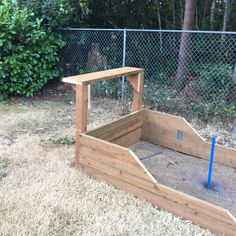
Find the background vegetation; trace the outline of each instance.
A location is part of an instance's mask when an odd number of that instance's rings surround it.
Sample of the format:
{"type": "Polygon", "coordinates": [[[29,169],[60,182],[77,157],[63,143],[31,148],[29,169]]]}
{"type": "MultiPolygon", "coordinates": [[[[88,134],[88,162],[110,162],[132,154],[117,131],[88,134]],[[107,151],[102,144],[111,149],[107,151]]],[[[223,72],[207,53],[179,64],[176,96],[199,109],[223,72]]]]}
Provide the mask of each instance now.
{"type": "MultiPolygon", "coordinates": [[[[68,68],[64,68],[64,75],[79,73],[121,66],[122,56],[122,34],[114,33],[112,36],[104,33],[103,38],[97,33],[84,32],[82,35],[62,34],[63,40],[58,32],[58,28],[69,27],[129,28],[182,29],[236,31],[236,1],[232,0],[192,0],[186,1],[162,0],[137,0],[133,1],[127,0],[123,1],[111,0],[100,1],[96,0],[38,0],[20,0],[16,1],[0,0],[1,5],[0,12],[0,99],[16,94],[30,96],[37,91],[49,80],[55,78],[60,78],[59,52],[63,55],[61,59],[68,68]],[[88,65],[87,57],[93,44],[99,45],[99,55],[106,58],[106,63],[93,67],[88,65]],[[67,47],[61,50],[65,44],[67,41],[67,47]],[[68,62],[64,56],[69,57],[68,62]]],[[[165,111],[171,108],[176,102],[181,103],[178,99],[180,94],[187,103],[184,109],[194,110],[197,116],[205,116],[210,113],[224,116],[226,112],[232,117],[235,113],[236,85],[235,37],[218,36],[210,38],[202,36],[188,38],[185,34],[169,36],[146,33],[145,35],[129,33],[127,40],[127,56],[126,61],[128,65],[144,67],[147,85],[144,95],[144,99],[151,108],[162,107],[165,111]],[[187,87],[193,90],[194,94],[183,94],[187,87]],[[197,80],[190,81],[190,77],[197,80]],[[192,57],[187,56],[192,53],[192,57]]],[[[119,85],[108,82],[98,85],[100,91],[113,97],[120,96],[119,85]]]]}
{"type": "Polygon", "coordinates": [[[59,77],[60,71],[57,65],[59,60],[58,55],[58,50],[65,44],[59,35],[52,32],[48,33],[42,26],[42,19],[34,19],[33,14],[26,8],[20,9],[16,4],[12,4],[8,1],[3,1],[0,7],[0,57],[0,99],[4,99],[9,95],[14,94],[32,96],[34,92],[39,90],[47,81],[56,77],[59,77]]]}

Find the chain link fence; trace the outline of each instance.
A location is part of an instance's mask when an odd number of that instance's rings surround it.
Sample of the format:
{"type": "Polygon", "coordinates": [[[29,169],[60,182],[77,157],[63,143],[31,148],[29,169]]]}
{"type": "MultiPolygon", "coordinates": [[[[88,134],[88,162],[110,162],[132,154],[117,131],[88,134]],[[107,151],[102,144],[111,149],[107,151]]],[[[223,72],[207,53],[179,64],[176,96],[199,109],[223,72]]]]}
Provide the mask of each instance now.
{"type": "MultiPolygon", "coordinates": [[[[115,30],[105,29],[64,29],[59,31],[66,42],[66,46],[61,52],[61,65],[63,69],[63,76],[66,76],[125,66],[131,66],[144,68],[145,74],[145,81],[143,99],[145,106],[152,109],[180,115],[190,121],[196,118],[206,123],[214,121],[222,121],[232,125],[236,114],[236,33],[228,32],[179,31],[161,30],[137,30],[119,29],[115,30]]],[[[120,80],[104,81],[96,85],[92,90],[98,97],[106,96],[119,101],[123,100],[123,109],[125,104],[130,104],[131,94],[131,90],[130,86],[127,82],[123,83],[121,78],[120,80]]]]}

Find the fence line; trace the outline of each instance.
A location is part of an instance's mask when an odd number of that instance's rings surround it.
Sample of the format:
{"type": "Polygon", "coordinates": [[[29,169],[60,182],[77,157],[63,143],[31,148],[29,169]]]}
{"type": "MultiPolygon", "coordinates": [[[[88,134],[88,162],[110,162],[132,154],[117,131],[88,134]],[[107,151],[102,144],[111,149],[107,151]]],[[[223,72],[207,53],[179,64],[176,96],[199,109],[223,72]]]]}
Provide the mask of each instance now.
{"type": "MultiPolygon", "coordinates": [[[[146,106],[171,113],[179,114],[187,118],[192,117],[196,117],[208,121],[215,117],[224,118],[231,122],[235,116],[236,106],[236,32],[200,31],[164,30],[130,29],[116,29],[66,28],[59,31],[67,43],[61,54],[61,63],[63,70],[65,76],[110,68],[125,66],[132,66],[145,68],[145,76],[144,101],[146,106]]],[[[129,99],[129,86],[122,77],[119,84],[107,81],[99,85],[99,94],[102,91],[113,98],[129,99]]]]}
{"type": "Polygon", "coordinates": [[[115,31],[122,32],[120,31],[133,32],[154,32],[179,33],[194,33],[219,34],[236,34],[236,32],[228,31],[215,31],[191,30],[176,30],[152,29],[132,29],[126,28],[122,29],[112,28],[71,28],[67,27],[69,28],[62,28],[58,30],[78,31],[115,31]]]}

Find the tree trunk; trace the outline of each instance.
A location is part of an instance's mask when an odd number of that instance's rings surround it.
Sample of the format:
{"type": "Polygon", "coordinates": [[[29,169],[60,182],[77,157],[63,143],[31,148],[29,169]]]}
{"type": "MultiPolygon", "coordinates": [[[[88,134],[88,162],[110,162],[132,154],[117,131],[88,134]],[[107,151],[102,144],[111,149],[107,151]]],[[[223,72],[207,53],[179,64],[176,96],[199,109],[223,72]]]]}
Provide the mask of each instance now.
{"type": "Polygon", "coordinates": [[[182,0],[180,0],[180,20],[181,18],[180,25],[182,29],[183,26],[183,4],[182,0]]]}
{"type": "Polygon", "coordinates": [[[197,8],[196,6],[195,19],[195,24],[196,30],[199,30],[198,23],[198,13],[197,8]]]}
{"type": "MultiPolygon", "coordinates": [[[[161,31],[162,27],[161,22],[160,7],[160,2],[158,1],[156,1],[156,7],[158,19],[159,28],[161,31]]],[[[163,43],[162,36],[162,32],[160,32],[160,38],[159,36],[160,46],[160,50],[162,54],[163,51],[163,43]]]]}
{"type": "Polygon", "coordinates": [[[215,12],[216,0],[212,0],[211,7],[210,22],[210,30],[213,31],[215,26],[215,12]]]}
{"type": "Polygon", "coordinates": [[[236,103],[236,63],[234,69],[234,70],[232,78],[232,87],[231,85],[228,91],[227,102],[230,103],[236,103]]]}
{"type": "Polygon", "coordinates": [[[210,2],[209,4],[209,0],[206,0],[205,3],[204,7],[203,14],[201,17],[201,29],[205,30],[207,29],[206,25],[207,25],[206,21],[207,23],[207,19],[209,7],[210,2]]]}
{"type": "MultiPolygon", "coordinates": [[[[188,61],[190,53],[190,48],[191,34],[189,33],[183,32],[181,35],[181,40],[180,45],[179,56],[178,67],[176,75],[176,79],[175,81],[177,90],[182,90],[185,86],[187,81],[188,67],[188,61]]],[[[194,23],[194,17],[196,5],[196,0],[186,0],[185,7],[184,19],[183,26],[183,30],[192,30],[194,23]]]]}
{"type": "Polygon", "coordinates": [[[176,1],[172,0],[172,14],[173,26],[172,27],[174,31],[176,27],[176,22],[175,9],[175,2],[176,1]]]}
{"type": "Polygon", "coordinates": [[[222,31],[226,31],[227,30],[228,22],[230,14],[231,7],[230,0],[225,0],[224,15],[223,20],[223,24],[222,31]]]}
{"type": "Polygon", "coordinates": [[[236,63],[235,66],[232,80],[233,82],[232,88],[233,86],[232,92],[230,97],[232,98],[230,99],[236,103],[236,63]]]}
{"type": "MultiPolygon", "coordinates": [[[[225,3],[224,7],[224,11],[223,22],[222,30],[223,32],[227,30],[228,26],[229,16],[230,18],[231,6],[231,1],[229,0],[225,0],[224,5],[225,3]]],[[[223,51],[224,51],[225,43],[225,34],[222,34],[221,39],[222,40],[221,43],[222,45],[221,46],[223,51]]],[[[232,4],[233,2],[233,0],[232,0],[232,4]]]]}

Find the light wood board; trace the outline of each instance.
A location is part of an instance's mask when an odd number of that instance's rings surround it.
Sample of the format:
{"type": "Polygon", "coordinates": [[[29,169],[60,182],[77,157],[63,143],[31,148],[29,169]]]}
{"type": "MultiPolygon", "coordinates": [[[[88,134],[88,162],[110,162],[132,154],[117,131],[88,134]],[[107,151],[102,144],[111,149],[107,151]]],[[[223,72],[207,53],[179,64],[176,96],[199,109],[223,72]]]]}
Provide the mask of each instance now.
{"type": "Polygon", "coordinates": [[[115,121],[101,127],[92,130],[85,133],[87,134],[94,137],[114,143],[118,144],[125,147],[128,147],[137,142],[138,142],[141,137],[143,120],[143,111],[139,111],[132,113],[121,118],[115,121]]]}
{"type": "Polygon", "coordinates": [[[118,188],[132,193],[136,196],[141,197],[152,202],[152,203],[177,215],[190,220],[214,231],[219,233],[223,233],[226,235],[235,235],[236,229],[236,222],[234,217],[226,210],[222,208],[201,200],[167,187],[158,183],[151,183],[140,178],[140,179],[127,172],[122,172],[118,169],[114,167],[94,161],[95,160],[85,157],[87,158],[80,158],[80,166],[90,175],[100,180],[103,180],[117,187],[118,188]]]}
{"type": "Polygon", "coordinates": [[[90,73],[79,75],[72,76],[68,77],[62,79],[63,82],[65,82],[73,84],[77,84],[86,85],[104,80],[106,80],[119,77],[122,76],[127,76],[137,74],[143,72],[143,69],[139,68],[129,67],[122,67],[124,68],[119,68],[102,71],[90,73]]]}
{"type": "MultiPolygon", "coordinates": [[[[196,131],[184,118],[163,113],[145,110],[144,114],[144,118],[142,134],[142,140],[158,145],[182,152],[188,154],[207,160],[209,159],[211,144],[205,141],[196,131]],[[183,136],[182,139],[177,139],[177,132],[182,132],[183,136]]],[[[236,168],[236,149],[230,148],[220,145],[216,145],[215,150],[215,154],[214,159],[217,163],[225,165],[231,167],[236,168]]]]}

